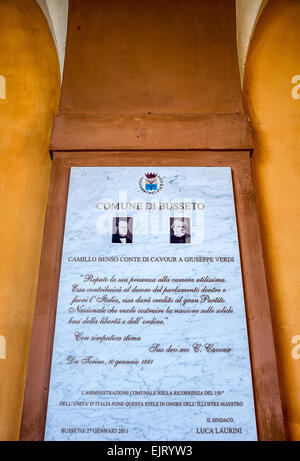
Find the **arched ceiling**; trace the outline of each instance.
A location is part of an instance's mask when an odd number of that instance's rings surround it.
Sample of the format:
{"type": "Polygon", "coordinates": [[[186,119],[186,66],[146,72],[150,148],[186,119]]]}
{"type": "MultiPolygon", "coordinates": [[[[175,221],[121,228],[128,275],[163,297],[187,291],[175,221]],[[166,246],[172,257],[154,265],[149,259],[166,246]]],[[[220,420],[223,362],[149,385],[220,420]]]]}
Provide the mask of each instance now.
{"type": "MultiPolygon", "coordinates": [[[[237,43],[241,81],[241,85],[243,82],[244,71],[249,45],[257,22],[262,11],[268,0],[236,0],[236,14],[237,36],[237,43]]],[[[68,10],[69,0],[36,0],[43,12],[48,22],[57,50],[59,61],[60,63],[61,75],[63,74],[67,27],[68,10]]]]}
{"type": "Polygon", "coordinates": [[[240,74],[241,82],[241,86],[243,86],[244,70],[247,58],[248,51],[251,40],[253,36],[254,31],[259,18],[268,0],[236,0],[236,20],[237,42],[237,46],[239,62],[240,74]]]}
{"type": "Polygon", "coordinates": [[[57,51],[59,62],[60,63],[61,79],[63,74],[65,52],[67,29],[68,12],[69,0],[36,0],[47,20],[57,51]]]}

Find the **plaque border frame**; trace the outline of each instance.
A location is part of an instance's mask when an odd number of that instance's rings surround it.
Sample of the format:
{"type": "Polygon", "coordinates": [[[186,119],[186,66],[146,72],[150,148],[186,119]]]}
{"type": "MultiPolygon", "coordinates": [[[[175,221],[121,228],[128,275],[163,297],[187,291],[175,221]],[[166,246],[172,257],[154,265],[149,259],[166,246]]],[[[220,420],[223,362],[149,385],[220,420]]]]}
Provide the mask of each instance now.
{"type": "Polygon", "coordinates": [[[100,151],[58,151],[53,153],[53,161],[43,241],[35,310],[33,324],[27,376],[20,435],[20,441],[40,441],[44,440],[54,335],[67,202],[68,196],[70,171],[70,167],[105,166],[117,167],[132,166],[141,166],[164,167],[168,166],[189,167],[231,167],[237,224],[246,315],[258,441],[286,440],[280,393],[270,310],[254,192],[251,165],[251,150],[232,151],[186,150],[100,151]]]}

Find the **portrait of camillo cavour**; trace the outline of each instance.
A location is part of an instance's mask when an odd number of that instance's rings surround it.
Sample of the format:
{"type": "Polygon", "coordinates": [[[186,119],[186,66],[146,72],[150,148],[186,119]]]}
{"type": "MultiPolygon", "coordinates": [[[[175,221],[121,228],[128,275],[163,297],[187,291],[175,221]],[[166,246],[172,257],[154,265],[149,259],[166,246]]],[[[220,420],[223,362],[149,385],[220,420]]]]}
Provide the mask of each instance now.
{"type": "Polygon", "coordinates": [[[116,217],[112,219],[114,220],[113,221],[112,243],[119,243],[124,244],[131,243],[133,242],[132,227],[133,218],[121,217],[116,217]]]}

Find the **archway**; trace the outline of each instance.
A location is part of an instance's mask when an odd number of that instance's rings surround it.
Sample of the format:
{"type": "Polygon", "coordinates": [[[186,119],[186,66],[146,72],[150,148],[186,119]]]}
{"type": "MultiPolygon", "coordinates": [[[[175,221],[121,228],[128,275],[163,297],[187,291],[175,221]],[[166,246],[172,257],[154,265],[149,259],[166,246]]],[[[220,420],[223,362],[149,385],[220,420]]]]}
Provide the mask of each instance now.
{"type": "Polygon", "coordinates": [[[300,401],[299,388],[300,384],[299,363],[292,353],[294,340],[299,332],[300,317],[299,310],[299,259],[300,255],[299,232],[300,215],[299,208],[300,185],[299,180],[300,165],[299,150],[299,129],[300,103],[297,97],[297,88],[299,69],[296,64],[300,61],[299,35],[300,3],[293,0],[273,0],[268,3],[258,23],[250,48],[245,72],[244,91],[245,104],[252,121],[255,152],[253,159],[254,175],[264,250],[275,336],[277,344],[277,353],[280,375],[282,397],[289,439],[299,440],[300,436],[299,416],[300,412],[300,401]]]}
{"type": "Polygon", "coordinates": [[[0,333],[6,337],[6,360],[0,360],[1,374],[1,391],[0,440],[18,440],[27,363],[27,359],[36,288],[51,165],[48,146],[53,116],[57,110],[60,87],[60,76],[56,50],[46,21],[40,9],[34,0],[11,0],[0,2],[1,33],[0,42],[1,53],[0,60],[1,73],[6,81],[6,99],[0,98],[0,118],[1,132],[0,147],[1,195],[0,228],[1,250],[0,275],[2,282],[0,296],[0,333]]]}

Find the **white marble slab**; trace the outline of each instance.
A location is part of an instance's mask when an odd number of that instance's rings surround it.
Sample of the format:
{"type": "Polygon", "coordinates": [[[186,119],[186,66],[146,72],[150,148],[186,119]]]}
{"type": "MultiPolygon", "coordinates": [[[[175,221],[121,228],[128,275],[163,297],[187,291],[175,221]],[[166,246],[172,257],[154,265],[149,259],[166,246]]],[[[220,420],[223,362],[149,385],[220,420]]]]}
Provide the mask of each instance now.
{"type": "MultiPolygon", "coordinates": [[[[170,440],[257,440],[256,425],[246,323],[232,182],[230,168],[205,167],[189,168],[161,167],[80,167],[71,169],[58,301],[45,440],[170,440]],[[154,316],[164,321],[164,325],[122,324],[103,325],[81,323],[87,317],[128,320],[139,316],[150,320],[154,315],[109,313],[83,314],[71,310],[90,303],[75,303],[72,285],[93,286],[83,281],[87,273],[110,279],[132,277],[159,279],[166,275],[171,278],[195,278],[208,277],[227,280],[221,283],[190,282],[168,283],[169,288],[216,286],[227,291],[209,296],[224,296],[225,303],[199,303],[195,308],[200,309],[213,305],[214,309],[232,306],[233,313],[225,314],[159,314],[154,316]],[[125,244],[112,243],[112,219],[117,216],[133,218],[133,242],[125,244]],[[189,219],[190,244],[170,244],[170,217],[189,219]],[[141,341],[76,341],[75,332],[81,332],[86,336],[116,335],[122,338],[128,334],[142,338],[141,341]],[[157,181],[162,190],[153,194],[142,193],[145,173],[155,171],[162,181],[157,181]],[[201,204],[200,209],[183,211],[157,209],[159,203],[181,202],[201,204]],[[102,210],[104,203],[139,202],[142,209],[126,211],[102,210]],[[121,258],[161,257],[176,258],[176,262],[120,262],[121,258]],[[150,352],[149,348],[155,343],[165,350],[170,347],[191,349],[189,352],[150,352]],[[88,365],[80,361],[89,356],[105,361],[103,365],[88,365]],[[139,365],[110,365],[109,360],[140,361],[139,365]],[[207,352],[204,344],[214,344],[214,348],[231,348],[230,352],[207,352]],[[213,262],[185,262],[194,257],[214,258],[213,262]],[[97,258],[117,257],[119,262],[102,262],[97,258]],[[233,262],[219,262],[215,258],[232,257],[233,262]],[[151,391],[152,395],[129,395],[139,391],[151,391]],[[80,325],[68,323],[71,317],[81,320],[80,325]],[[201,352],[193,352],[194,344],[202,344],[201,352]],[[146,203],[156,203],[156,209],[148,210],[146,203]],[[68,361],[70,356],[76,357],[77,365],[68,361]],[[123,395],[108,395],[112,391],[123,392],[123,395]],[[86,258],[80,262],[71,262],[77,257],[86,258]],[[153,360],[152,365],[140,363],[145,360],[153,360]],[[86,391],[98,391],[93,395],[86,395],[86,391]],[[117,402],[123,402],[124,406],[117,406],[117,402]],[[213,392],[205,396],[204,391],[213,392]]],[[[92,303],[93,307],[122,308],[120,304],[92,303]]],[[[138,283],[140,287],[152,289],[163,283],[138,283]]],[[[158,303],[160,308],[174,307],[175,303],[158,303]]],[[[98,287],[121,285],[107,282],[94,285],[98,287]]],[[[131,299],[134,294],[124,292],[121,299],[131,299]]],[[[201,299],[201,292],[184,296],[201,299]]],[[[156,307],[152,301],[141,306],[156,307]]],[[[180,296],[171,294],[174,299],[180,296]]]]}

